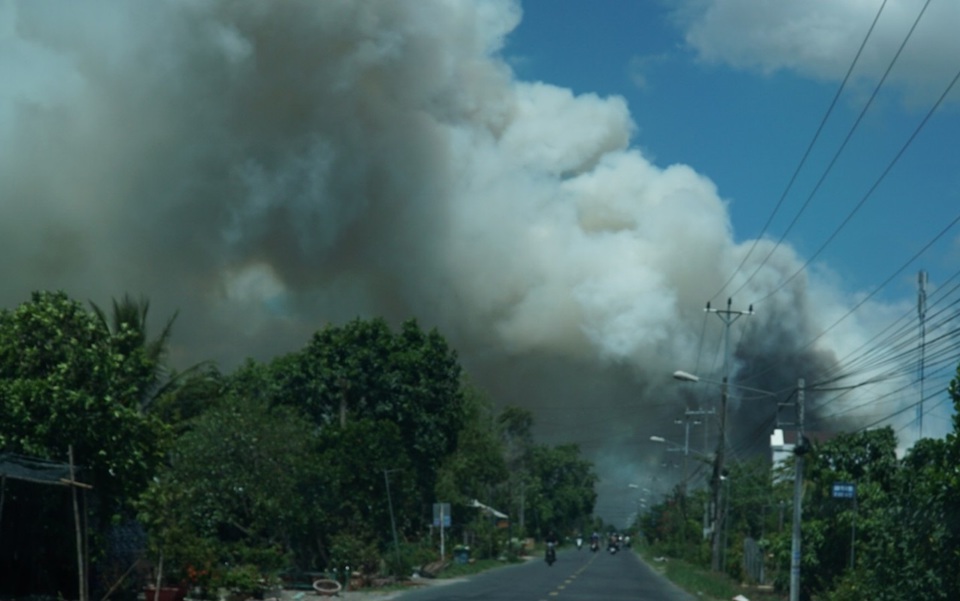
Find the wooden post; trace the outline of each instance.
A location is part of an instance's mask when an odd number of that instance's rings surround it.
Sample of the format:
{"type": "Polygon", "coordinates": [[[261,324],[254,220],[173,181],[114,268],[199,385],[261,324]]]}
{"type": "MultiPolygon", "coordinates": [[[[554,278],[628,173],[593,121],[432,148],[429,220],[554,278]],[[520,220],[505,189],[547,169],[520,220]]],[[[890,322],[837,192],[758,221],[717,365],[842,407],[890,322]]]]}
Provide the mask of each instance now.
{"type": "Polygon", "coordinates": [[[68,454],[72,497],[75,521],[77,552],[79,591],[79,601],[88,601],[87,596],[85,566],[83,547],[83,539],[74,468],[73,448],[70,444],[68,447],[68,454]]]}
{"type": "Polygon", "coordinates": [[[2,522],[3,507],[5,498],[6,478],[5,473],[0,480],[0,524],[2,522]]]}
{"type": "MultiPolygon", "coordinates": [[[[163,564],[164,558],[162,550],[159,555],[156,584],[153,601],[159,601],[162,582],[163,564]]],[[[150,601],[148,597],[145,601],[150,601]]]]}

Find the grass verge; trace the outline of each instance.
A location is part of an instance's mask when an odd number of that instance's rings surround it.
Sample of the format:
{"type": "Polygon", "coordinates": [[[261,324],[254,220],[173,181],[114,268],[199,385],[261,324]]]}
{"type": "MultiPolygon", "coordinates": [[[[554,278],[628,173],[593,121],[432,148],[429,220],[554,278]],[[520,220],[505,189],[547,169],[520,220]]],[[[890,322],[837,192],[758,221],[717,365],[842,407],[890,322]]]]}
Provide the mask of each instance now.
{"type": "Polygon", "coordinates": [[[442,579],[453,578],[468,576],[512,564],[511,562],[496,560],[498,559],[484,559],[462,564],[456,563],[452,563],[445,568],[437,577],[442,579]]]}
{"type": "Polygon", "coordinates": [[[738,595],[743,595],[752,601],[779,601],[783,597],[775,593],[757,590],[756,588],[745,587],[732,580],[727,576],[700,567],[683,560],[671,558],[665,561],[656,561],[654,551],[645,545],[637,551],[650,566],[680,588],[697,597],[706,601],[724,601],[732,599],[738,595]]]}

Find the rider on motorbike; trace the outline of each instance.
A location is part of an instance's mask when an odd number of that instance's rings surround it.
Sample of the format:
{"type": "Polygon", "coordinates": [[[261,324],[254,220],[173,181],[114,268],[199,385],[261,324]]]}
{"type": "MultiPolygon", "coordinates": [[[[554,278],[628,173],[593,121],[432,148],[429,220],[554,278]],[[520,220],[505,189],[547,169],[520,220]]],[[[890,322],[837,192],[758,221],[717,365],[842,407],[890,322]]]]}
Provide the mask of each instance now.
{"type": "Polygon", "coordinates": [[[546,561],[550,566],[556,559],[556,547],[558,543],[558,538],[554,531],[550,530],[545,537],[546,549],[546,561]]]}

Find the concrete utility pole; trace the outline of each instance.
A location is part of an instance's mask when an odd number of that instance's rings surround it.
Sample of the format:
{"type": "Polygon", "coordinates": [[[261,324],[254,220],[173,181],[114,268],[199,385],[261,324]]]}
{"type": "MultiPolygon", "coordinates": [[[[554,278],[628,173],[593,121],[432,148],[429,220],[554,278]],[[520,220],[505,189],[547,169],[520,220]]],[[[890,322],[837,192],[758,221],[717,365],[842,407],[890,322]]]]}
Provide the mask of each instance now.
{"type": "MultiPolygon", "coordinates": [[[[710,508],[708,504],[704,502],[703,507],[703,540],[706,540],[710,532],[710,508]]],[[[706,457],[710,452],[710,445],[707,441],[711,428],[707,428],[706,417],[703,420],[703,456],[706,457]]],[[[700,409],[696,411],[687,410],[687,415],[714,415],[717,413],[712,409],[707,411],[700,409]]]]}
{"type": "Polygon", "coordinates": [[[795,458],[793,529],[792,535],[790,586],[789,601],[799,601],[800,595],[801,543],[802,502],[803,482],[803,459],[807,450],[804,444],[804,391],[805,381],[801,377],[798,381],[797,404],[797,440],[794,448],[795,458]]]}
{"type": "MultiPolygon", "coordinates": [[[[703,541],[707,539],[709,531],[709,524],[710,514],[708,504],[704,504],[704,510],[702,528],[703,541]]],[[[706,426],[706,418],[703,418],[703,431],[704,435],[702,453],[703,456],[707,456],[709,452],[708,437],[709,430],[706,426]]],[[[687,419],[691,416],[703,416],[716,414],[714,410],[698,410],[694,411],[688,410],[686,412],[687,419]]]]}
{"type": "Polygon", "coordinates": [[[752,304],[747,311],[732,310],[732,299],[727,298],[727,309],[712,309],[708,301],[705,311],[716,314],[725,324],[724,374],[722,380],[721,405],[719,409],[719,437],[711,482],[713,501],[714,520],[711,534],[712,540],[712,554],[711,567],[713,571],[721,571],[721,550],[722,539],[720,535],[724,516],[722,508],[722,490],[721,477],[723,473],[726,431],[726,409],[728,397],[729,376],[730,338],[730,326],[743,315],[753,315],[752,304]]]}
{"type": "Polygon", "coordinates": [[[696,419],[691,420],[691,416],[700,416],[709,412],[699,410],[697,411],[686,410],[684,416],[684,420],[676,419],[675,424],[684,424],[684,447],[683,452],[684,456],[683,465],[683,473],[682,482],[685,490],[687,484],[688,466],[688,458],[690,450],[690,428],[691,424],[699,426],[702,422],[696,419]]]}

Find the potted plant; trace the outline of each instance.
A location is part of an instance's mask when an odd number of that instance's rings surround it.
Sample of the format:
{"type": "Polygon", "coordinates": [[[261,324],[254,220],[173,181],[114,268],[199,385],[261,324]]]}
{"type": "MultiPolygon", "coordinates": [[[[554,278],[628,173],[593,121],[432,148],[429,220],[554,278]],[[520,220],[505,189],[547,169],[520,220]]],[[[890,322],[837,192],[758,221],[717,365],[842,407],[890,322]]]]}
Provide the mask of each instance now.
{"type": "Polygon", "coordinates": [[[209,564],[199,567],[189,564],[186,570],[186,581],[188,585],[188,598],[195,600],[210,600],[215,598],[216,589],[212,586],[213,578],[213,574],[209,564]]]}
{"type": "Polygon", "coordinates": [[[145,586],[143,590],[145,601],[184,601],[186,594],[186,590],[178,586],[161,586],[159,589],[152,583],[145,586]]]}
{"type": "Polygon", "coordinates": [[[278,591],[280,587],[280,581],[278,577],[263,573],[257,566],[250,564],[243,564],[224,567],[216,581],[216,586],[221,590],[226,592],[227,599],[231,601],[242,601],[248,599],[263,599],[268,592],[278,591]]]}
{"type": "Polygon", "coordinates": [[[210,566],[215,559],[215,544],[196,534],[177,509],[178,494],[173,487],[166,487],[158,480],[154,480],[138,501],[138,517],[148,534],[148,549],[151,555],[157,558],[155,572],[144,587],[145,601],[183,601],[189,590],[192,596],[202,596],[203,591],[192,590],[203,585],[205,578],[209,576],[209,568],[198,569],[194,566],[210,566]]]}

